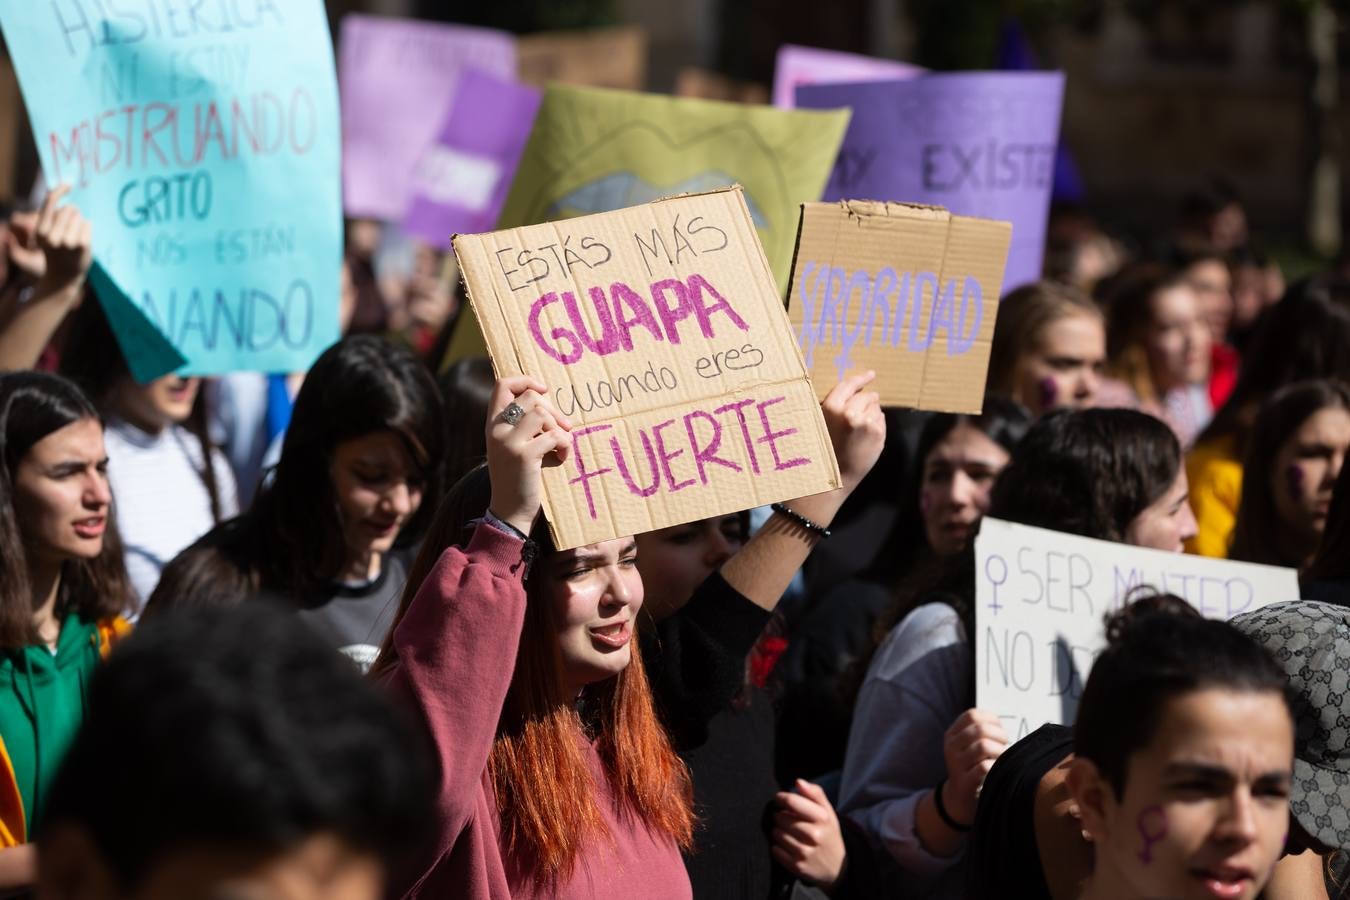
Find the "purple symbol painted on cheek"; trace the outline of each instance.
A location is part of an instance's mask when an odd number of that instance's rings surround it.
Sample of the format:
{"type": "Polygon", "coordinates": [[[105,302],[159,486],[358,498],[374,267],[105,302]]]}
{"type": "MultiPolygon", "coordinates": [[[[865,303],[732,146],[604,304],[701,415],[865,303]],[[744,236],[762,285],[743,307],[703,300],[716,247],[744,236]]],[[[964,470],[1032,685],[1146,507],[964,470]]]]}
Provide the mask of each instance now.
{"type": "Polygon", "coordinates": [[[1305,481],[1305,473],[1300,464],[1291,464],[1285,472],[1287,486],[1292,497],[1297,498],[1302,494],[1305,481]]]}
{"type": "Polygon", "coordinates": [[[1041,409],[1048,410],[1055,406],[1059,394],[1058,385],[1054,378],[1048,376],[1038,381],[1038,389],[1041,409]]]}
{"type": "Polygon", "coordinates": [[[1141,811],[1137,819],[1137,826],[1139,834],[1143,842],[1143,846],[1138,855],[1141,862],[1145,864],[1150,864],[1152,860],[1152,849],[1155,844],[1165,838],[1168,832],[1166,814],[1162,807],[1154,805],[1141,811]]]}

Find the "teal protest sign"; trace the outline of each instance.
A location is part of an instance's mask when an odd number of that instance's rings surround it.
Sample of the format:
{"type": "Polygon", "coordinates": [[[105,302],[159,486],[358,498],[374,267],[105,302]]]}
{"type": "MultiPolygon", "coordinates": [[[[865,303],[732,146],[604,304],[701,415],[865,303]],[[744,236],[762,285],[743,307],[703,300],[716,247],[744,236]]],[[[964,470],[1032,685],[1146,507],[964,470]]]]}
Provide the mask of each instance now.
{"type": "Polygon", "coordinates": [[[201,375],[240,370],[285,371],[304,369],[336,337],[341,234],[338,101],[331,44],[322,0],[121,0],[56,0],[0,3],[0,25],[14,59],[47,183],[73,185],[71,198],[94,224],[95,266],[91,279],[135,376],[143,381],[176,369],[201,375]]]}

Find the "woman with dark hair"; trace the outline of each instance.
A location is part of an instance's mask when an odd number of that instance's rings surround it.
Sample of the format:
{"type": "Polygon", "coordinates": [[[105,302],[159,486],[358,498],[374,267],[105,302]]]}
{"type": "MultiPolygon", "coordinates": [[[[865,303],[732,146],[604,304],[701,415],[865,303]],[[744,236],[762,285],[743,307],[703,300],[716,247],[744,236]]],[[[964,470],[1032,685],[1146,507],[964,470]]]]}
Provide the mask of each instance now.
{"type": "Polygon", "coordinates": [[[484,462],[485,454],[485,438],[478,424],[484,419],[495,380],[491,362],[487,357],[469,357],[460,360],[446,368],[436,379],[444,403],[446,420],[449,425],[449,438],[446,459],[446,484],[454,484],[466,473],[484,462]]]}
{"type": "Polygon", "coordinates": [[[1209,897],[1254,900],[1270,878],[1285,847],[1290,825],[1290,795],[1294,757],[1294,724],[1286,675],[1261,645],[1226,622],[1204,619],[1180,598],[1164,596],[1131,603],[1106,621],[1107,648],[1097,657],[1083,691],[1074,728],[1074,758],[1068,773],[1068,786],[1093,849],[1094,865],[1079,897],[1088,900],[1112,898],[1209,897]]]}
{"type": "Polygon", "coordinates": [[[1305,599],[1329,603],[1350,608],[1350,467],[1342,466],[1334,487],[1325,527],[1317,554],[1303,573],[1301,580],[1302,594],[1305,599]]]}
{"type": "Polygon", "coordinates": [[[1276,392],[1266,403],[1254,422],[1244,465],[1244,485],[1229,558],[1301,569],[1309,564],[1318,550],[1328,519],[1334,489],[1350,445],[1350,388],[1340,382],[1320,380],[1296,383],[1276,392]]]}
{"type": "MultiPolygon", "coordinates": [[[[862,827],[890,855],[892,886],[903,881],[947,897],[961,896],[960,858],[984,775],[1009,741],[996,715],[974,708],[974,556],[970,546],[947,565],[931,590],[903,595],[877,631],[885,636],[874,654],[858,697],[841,786],[839,809],[862,827]]],[[[1016,447],[992,490],[988,516],[1105,540],[1176,551],[1194,532],[1179,444],[1168,426],[1151,416],[1122,408],[1056,412],[1037,423],[1016,447]]]]}
{"type": "Polygon", "coordinates": [[[843,686],[840,680],[872,649],[875,620],[893,604],[896,593],[904,593],[964,550],[988,506],[994,481],[1030,425],[1029,415],[1018,405],[997,395],[986,396],[981,414],[936,414],[926,422],[918,440],[916,473],[902,491],[897,519],[874,564],[859,577],[841,582],[820,593],[805,613],[789,626],[788,645],[776,670],[783,687],[778,769],[782,777],[815,777],[842,767],[857,685],[843,686]]]}
{"type": "Polygon", "coordinates": [[[234,474],[224,454],[213,446],[207,435],[207,399],[200,378],[168,374],[141,385],[133,377],[100,303],[90,296],[73,315],[61,356],[61,373],[78,383],[105,417],[110,481],[118,500],[116,512],[128,570],[137,598],[133,619],[150,597],[168,561],[223,520],[239,512],[234,474]]]}
{"type": "Polygon", "coordinates": [[[1237,385],[1187,457],[1186,465],[1199,532],[1187,550],[1220,559],[1228,555],[1242,490],[1243,463],[1256,414],[1266,399],[1280,388],[1301,380],[1324,378],[1350,383],[1350,354],[1344,351],[1350,344],[1350,282],[1329,276],[1309,278],[1294,285],[1280,302],[1272,307],[1253,337],[1237,385]]]}
{"type": "Polygon", "coordinates": [[[42,823],[45,799],[59,764],[85,713],[89,677],[103,655],[128,627],[122,617],[133,596],[116,536],[101,419],[93,406],[75,385],[60,377],[32,372],[0,373],[0,544],[7,557],[0,569],[0,769],[0,849],[0,886],[18,887],[32,880],[32,848],[14,849],[29,842],[42,823]]]}
{"type": "Polygon", "coordinates": [[[1211,338],[1196,293],[1182,274],[1159,265],[1143,265],[1121,274],[1106,291],[1108,311],[1107,339],[1108,371],[1129,390],[1133,405],[1166,421],[1173,429],[1183,446],[1189,446],[1213,415],[1208,393],[1211,338]]]}
{"type": "Polygon", "coordinates": [[[246,513],[216,528],[168,565],[147,611],[231,601],[240,595],[267,598],[294,608],[336,647],[367,668],[387,630],[406,578],[408,549],[416,545],[435,510],[421,504],[425,494],[440,494],[446,439],[441,403],[432,378],[410,351],[373,336],[347,337],[323,353],[307,375],[296,401],[277,467],[246,513]]]}
{"type": "Polygon", "coordinates": [[[1090,297],[1075,288],[1043,281],[1021,287],[1006,295],[1000,303],[991,350],[987,384],[989,392],[1004,396],[1025,407],[1035,418],[1058,408],[1084,408],[1095,404],[1106,353],[1106,337],[1102,313],[1090,297]]]}

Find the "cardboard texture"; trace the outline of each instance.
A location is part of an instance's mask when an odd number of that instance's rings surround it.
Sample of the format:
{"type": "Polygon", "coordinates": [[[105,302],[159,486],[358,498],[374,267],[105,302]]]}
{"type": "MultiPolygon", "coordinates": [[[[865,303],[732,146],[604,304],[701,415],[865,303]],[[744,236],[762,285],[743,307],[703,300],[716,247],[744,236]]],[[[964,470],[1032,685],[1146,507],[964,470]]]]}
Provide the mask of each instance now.
{"type": "Polygon", "coordinates": [[[339,52],[342,122],[342,180],[344,209],[349,216],[401,221],[414,192],[414,173],[427,150],[432,147],[455,97],[460,75],[471,68],[505,80],[516,75],[516,43],[510,33],[488,29],[364,15],[348,15],[342,20],[339,52]]]}
{"type": "Polygon", "coordinates": [[[646,84],[647,39],[646,30],[638,25],[602,29],[542,32],[517,38],[518,75],[521,81],[541,89],[553,82],[580,86],[603,87],[641,91],[646,84]]]}
{"type": "Polygon", "coordinates": [[[773,89],[773,104],[781,109],[793,109],[796,105],[795,91],[799,85],[853,83],[902,80],[924,74],[927,70],[921,67],[889,59],[796,45],[783,44],[776,54],[773,89]]]}
{"type": "Polygon", "coordinates": [[[677,74],[673,92],[675,96],[740,103],[763,104],[769,101],[769,89],[760,83],[733,79],[711,70],[691,66],[681,67],[677,74]]]}
{"type": "Polygon", "coordinates": [[[797,105],[801,108],[853,107],[854,114],[823,200],[863,197],[940,205],[958,214],[1012,221],[1014,232],[1002,293],[1038,279],[1041,275],[1065,79],[1061,72],[964,72],[926,75],[908,80],[864,84],[810,85],[797,88],[797,105]]]}
{"type": "Polygon", "coordinates": [[[882,405],[974,414],[981,410],[999,295],[1012,232],[1010,223],[952,215],[943,208],[868,201],[803,204],[792,281],[788,294],[789,318],[821,399],[845,375],[870,368],[878,373],[872,388],[880,393],[882,405]]]}
{"type": "Polygon", "coordinates": [[[461,76],[455,99],[435,144],[423,155],[414,174],[412,200],[403,223],[404,232],[448,251],[451,234],[481,232],[495,227],[542,98],[540,90],[471,70],[461,76]]]}
{"type": "Polygon", "coordinates": [[[0,17],[26,103],[46,183],[73,185],[69,198],[92,223],[96,268],[90,277],[133,376],[143,382],[175,370],[206,375],[238,370],[303,371],[338,336],[337,303],[342,241],[339,102],[326,13],[320,0],[297,0],[284,4],[213,4],[209,10],[165,18],[143,3],[107,13],[100,4],[2,3],[0,17]]]}
{"type": "Polygon", "coordinates": [[[1296,570],[1174,553],[1097,540],[985,517],[975,542],[976,560],[976,706],[999,715],[1011,740],[1017,740],[1047,723],[1072,725],[1080,696],[1095,658],[1105,646],[1103,616],[1120,606],[1133,589],[1146,586],[1182,597],[1207,617],[1225,619],[1273,603],[1300,599],[1296,570]]]}
{"type": "MultiPolygon", "coordinates": [[[[548,89],[498,223],[499,229],[619,209],[677,194],[740,185],[781,294],[788,282],[800,203],[819,199],[848,122],[849,111],[807,112],[621,91],[553,86],[548,89]]],[[[471,316],[462,316],[446,357],[451,361],[482,353],[482,340],[471,316]]]]}
{"type": "Polygon", "coordinates": [[[741,191],[737,188],[660,200],[625,210],[479,235],[456,235],[454,246],[472,307],[481,323],[497,374],[527,373],[544,381],[557,407],[574,421],[572,454],[563,466],[544,469],[545,511],[558,547],[569,548],[834,489],[841,483],[828,434],[741,191]]]}

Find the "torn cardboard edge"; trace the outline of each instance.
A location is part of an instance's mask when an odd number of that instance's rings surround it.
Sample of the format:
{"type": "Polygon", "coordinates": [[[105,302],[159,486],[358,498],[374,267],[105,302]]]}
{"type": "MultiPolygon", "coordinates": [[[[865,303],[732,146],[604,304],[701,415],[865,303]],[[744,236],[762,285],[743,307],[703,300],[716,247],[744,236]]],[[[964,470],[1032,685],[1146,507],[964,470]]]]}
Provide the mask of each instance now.
{"type": "Polygon", "coordinates": [[[1011,239],[1011,223],[952,214],[941,206],[873,200],[846,200],[829,203],[802,203],[787,302],[789,318],[820,398],[841,378],[870,368],[878,373],[872,387],[880,393],[883,405],[947,412],[976,413],[981,411],[998,302],[1011,239]]]}
{"type": "Polygon", "coordinates": [[[561,384],[578,400],[578,386],[633,381],[634,366],[660,364],[671,376],[668,395],[636,396],[574,416],[573,451],[565,465],[544,469],[544,507],[556,545],[564,549],[835,489],[841,482],[828,432],[740,186],[666,197],[622,210],[474,235],[457,234],[452,238],[468,302],[483,332],[496,376],[526,372],[545,382],[555,398],[561,384]],[[570,255],[554,255],[558,265],[522,284],[514,284],[509,252],[521,247],[519,261],[538,248],[579,248],[582,235],[606,250],[602,263],[581,265],[570,255]],[[743,343],[758,357],[753,366],[735,367],[727,345],[743,343]],[[688,241],[708,229],[722,238],[682,251],[678,234],[682,220],[688,241]],[[576,339],[577,358],[565,360],[558,355],[565,339],[576,339]],[[724,356],[727,367],[706,375],[704,364],[724,356]],[[676,232],[674,252],[655,238],[676,232]],[[646,327],[637,309],[649,302],[646,327]]]}

